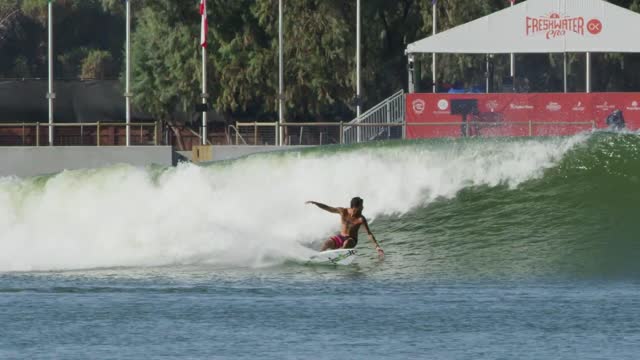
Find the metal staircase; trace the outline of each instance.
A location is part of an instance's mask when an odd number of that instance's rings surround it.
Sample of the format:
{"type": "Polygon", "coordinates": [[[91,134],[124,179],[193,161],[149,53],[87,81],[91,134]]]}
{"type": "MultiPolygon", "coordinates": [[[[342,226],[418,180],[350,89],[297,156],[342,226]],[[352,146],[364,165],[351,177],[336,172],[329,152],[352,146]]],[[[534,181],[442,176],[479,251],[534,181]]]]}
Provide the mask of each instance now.
{"type": "Polygon", "coordinates": [[[385,100],[381,102],[372,108],[361,114],[360,118],[354,119],[345,125],[343,131],[343,140],[345,144],[349,144],[382,139],[388,139],[393,137],[402,138],[402,131],[393,131],[393,129],[399,129],[399,126],[385,126],[382,124],[403,124],[405,117],[405,100],[404,91],[400,90],[385,100]],[[368,126],[365,124],[373,124],[368,126]]]}

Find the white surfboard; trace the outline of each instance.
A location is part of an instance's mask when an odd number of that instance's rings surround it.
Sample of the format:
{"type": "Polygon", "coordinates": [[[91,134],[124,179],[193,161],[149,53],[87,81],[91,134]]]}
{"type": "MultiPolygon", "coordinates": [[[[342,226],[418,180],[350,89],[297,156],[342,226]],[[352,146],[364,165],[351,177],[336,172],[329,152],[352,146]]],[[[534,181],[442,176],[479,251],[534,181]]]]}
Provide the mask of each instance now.
{"type": "Polygon", "coordinates": [[[356,257],[356,253],[357,253],[355,249],[336,249],[334,250],[328,250],[312,255],[308,261],[308,263],[315,264],[338,265],[347,265],[351,264],[356,257]]]}

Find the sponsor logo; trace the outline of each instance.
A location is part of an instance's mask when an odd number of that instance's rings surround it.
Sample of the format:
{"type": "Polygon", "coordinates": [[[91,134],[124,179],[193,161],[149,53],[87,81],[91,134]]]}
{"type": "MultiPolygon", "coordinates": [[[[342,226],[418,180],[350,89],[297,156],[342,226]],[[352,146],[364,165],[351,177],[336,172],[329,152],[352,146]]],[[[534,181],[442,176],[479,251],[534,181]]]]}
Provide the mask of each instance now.
{"type": "Polygon", "coordinates": [[[491,100],[486,103],[486,108],[493,112],[498,108],[499,104],[497,100],[491,100]]]}
{"type": "Polygon", "coordinates": [[[640,111],[640,103],[637,102],[639,101],[633,101],[631,104],[631,106],[627,106],[626,109],[632,111],[640,111]]]}
{"type": "Polygon", "coordinates": [[[559,13],[551,13],[546,15],[537,17],[526,17],[526,36],[533,36],[539,33],[544,33],[547,39],[553,39],[564,36],[568,33],[572,33],[585,36],[585,28],[591,35],[597,35],[603,30],[603,25],[601,21],[597,19],[592,19],[585,23],[584,17],[572,17],[559,13]]]}
{"type": "Polygon", "coordinates": [[[525,104],[510,104],[510,109],[515,110],[533,110],[534,108],[534,106],[525,104]]]}
{"type": "Polygon", "coordinates": [[[425,106],[425,102],[421,99],[417,99],[412,102],[412,105],[414,113],[418,114],[422,114],[424,112],[425,106]]]}
{"type": "Polygon", "coordinates": [[[615,108],[615,105],[609,105],[607,101],[606,101],[602,104],[596,105],[595,107],[599,110],[603,111],[607,111],[611,110],[615,108]]]}
{"type": "Polygon", "coordinates": [[[554,112],[558,111],[562,109],[562,107],[559,103],[555,102],[550,102],[546,105],[546,109],[550,111],[554,112]]]}
{"type": "Polygon", "coordinates": [[[577,111],[582,112],[580,111],[585,111],[585,106],[583,105],[581,101],[577,101],[579,102],[573,107],[572,108],[573,111],[577,111]]]}
{"type": "Polygon", "coordinates": [[[602,30],[603,26],[601,22],[597,19],[591,19],[587,24],[587,29],[592,35],[596,35],[599,34],[602,30]]]}
{"type": "Polygon", "coordinates": [[[439,110],[444,111],[448,109],[449,107],[449,103],[446,99],[442,99],[438,101],[437,106],[439,110]]]}

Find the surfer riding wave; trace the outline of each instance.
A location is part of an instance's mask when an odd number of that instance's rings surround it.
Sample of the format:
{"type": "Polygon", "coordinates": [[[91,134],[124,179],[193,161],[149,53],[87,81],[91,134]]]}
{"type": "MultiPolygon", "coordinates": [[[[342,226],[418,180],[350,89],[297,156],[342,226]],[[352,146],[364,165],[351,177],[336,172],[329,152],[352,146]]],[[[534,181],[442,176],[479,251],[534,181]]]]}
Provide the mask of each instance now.
{"type": "Polygon", "coordinates": [[[363,200],[359,197],[354,197],[351,201],[349,208],[333,207],[314,201],[307,201],[306,204],[313,204],[322,209],[329,212],[339,214],[341,218],[341,230],[339,234],[331,237],[323,243],[321,251],[344,248],[345,249],[355,248],[358,241],[358,232],[361,226],[366,230],[369,238],[373,243],[380,257],[384,257],[384,252],[375,238],[369,227],[366,218],[362,215],[363,205],[363,200]]]}

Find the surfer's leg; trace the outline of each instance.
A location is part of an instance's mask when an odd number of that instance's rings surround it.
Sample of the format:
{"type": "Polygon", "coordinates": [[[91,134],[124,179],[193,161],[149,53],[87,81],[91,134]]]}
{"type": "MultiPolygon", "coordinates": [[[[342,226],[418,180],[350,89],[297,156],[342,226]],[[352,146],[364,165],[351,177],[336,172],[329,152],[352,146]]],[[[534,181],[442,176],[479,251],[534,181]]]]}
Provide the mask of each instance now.
{"type": "Polygon", "coordinates": [[[347,239],[344,243],[342,247],[342,248],[347,249],[355,248],[356,244],[356,241],[352,238],[347,238],[347,239]]]}
{"type": "Polygon", "coordinates": [[[335,243],[333,239],[331,238],[327,240],[323,243],[323,244],[320,251],[324,251],[330,249],[336,249],[335,243]]]}

